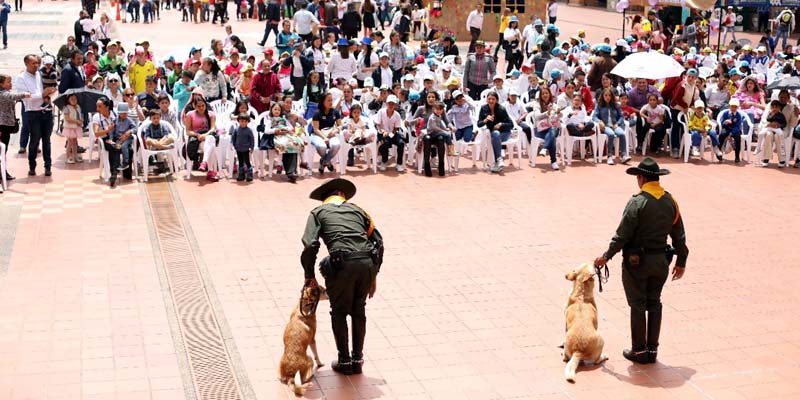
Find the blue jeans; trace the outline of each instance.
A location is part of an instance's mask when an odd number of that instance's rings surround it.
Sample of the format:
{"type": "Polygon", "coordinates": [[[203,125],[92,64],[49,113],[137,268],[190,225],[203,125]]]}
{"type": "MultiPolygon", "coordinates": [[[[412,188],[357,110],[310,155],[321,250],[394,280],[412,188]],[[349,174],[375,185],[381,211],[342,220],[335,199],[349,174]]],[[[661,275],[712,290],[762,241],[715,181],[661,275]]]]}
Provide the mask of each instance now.
{"type": "Polygon", "coordinates": [[[27,113],[26,114],[24,103],[22,105],[20,134],[20,138],[19,147],[22,148],[27,148],[29,140],[30,124],[28,120],[27,113]]]}
{"type": "Polygon", "coordinates": [[[2,30],[2,38],[3,46],[6,47],[7,47],[7,20],[0,23],[0,30],[2,30]]]}
{"type": "Polygon", "coordinates": [[[463,128],[457,129],[456,128],[455,134],[456,140],[462,140],[466,142],[472,142],[474,138],[473,127],[472,125],[463,128]]]}
{"type": "MultiPolygon", "coordinates": [[[[695,130],[691,130],[692,138],[692,147],[697,147],[701,145],[702,139],[702,135],[699,131],[695,130]]],[[[708,131],[708,135],[711,139],[712,145],[716,147],[720,147],[720,144],[717,133],[713,130],[708,131]]]]}
{"type": "Polygon", "coordinates": [[[545,131],[541,132],[537,130],[534,130],[534,134],[536,137],[544,140],[543,146],[548,152],[550,159],[551,164],[556,162],[556,138],[558,137],[559,131],[557,128],[550,128],[545,131]]]}
{"type": "Polygon", "coordinates": [[[722,44],[722,46],[726,46],[728,44],[727,39],[727,38],[729,31],[732,35],[733,40],[736,41],[736,37],[734,27],[732,26],[729,27],[725,26],[723,28],[724,35],[723,33],[722,44]]]}
{"type": "Polygon", "coordinates": [[[781,24],[778,24],[778,26],[776,34],[776,46],[781,39],[782,38],[783,39],[783,43],[781,47],[778,48],[785,48],[787,44],[789,33],[789,27],[785,25],[781,24]]]}
{"type": "Polygon", "coordinates": [[[142,7],[142,11],[145,23],[149,22],[152,12],[152,7],[149,2],[142,7]]]}
{"type": "Polygon", "coordinates": [[[502,142],[508,140],[511,135],[511,131],[503,131],[493,130],[491,133],[491,141],[493,149],[494,160],[501,158],[502,142]]]}
{"type": "Polygon", "coordinates": [[[332,159],[336,156],[340,148],[339,139],[336,137],[330,138],[328,144],[320,137],[318,135],[312,134],[310,142],[315,148],[317,152],[321,158],[320,165],[325,165],[330,164],[332,159]]]}
{"type": "Polygon", "coordinates": [[[36,160],[38,153],[40,140],[42,145],[42,152],[45,170],[49,170],[52,164],[51,155],[51,142],[50,140],[53,128],[53,116],[51,111],[43,112],[39,110],[34,112],[26,112],[27,116],[27,120],[30,126],[29,130],[30,140],[28,144],[28,152],[29,170],[34,171],[36,167],[36,160]]]}
{"type": "Polygon", "coordinates": [[[620,147],[623,151],[623,155],[627,155],[628,151],[627,150],[626,136],[624,131],[621,126],[614,129],[606,124],[604,132],[608,139],[608,156],[613,157],[612,155],[614,147],[614,139],[615,137],[619,138],[620,147]]]}

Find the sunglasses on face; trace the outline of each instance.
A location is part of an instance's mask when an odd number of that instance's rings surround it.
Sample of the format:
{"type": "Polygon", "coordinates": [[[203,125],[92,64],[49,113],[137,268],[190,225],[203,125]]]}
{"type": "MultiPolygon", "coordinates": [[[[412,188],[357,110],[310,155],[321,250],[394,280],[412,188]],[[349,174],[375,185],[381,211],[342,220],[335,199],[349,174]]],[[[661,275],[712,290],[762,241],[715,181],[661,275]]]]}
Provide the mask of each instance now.
{"type": "Polygon", "coordinates": [[[131,97],[135,95],[132,93],[124,93],[123,95],[126,97],[131,97]]]}
{"type": "Polygon", "coordinates": [[[109,82],[119,82],[119,80],[117,79],[110,79],[109,82]]]}

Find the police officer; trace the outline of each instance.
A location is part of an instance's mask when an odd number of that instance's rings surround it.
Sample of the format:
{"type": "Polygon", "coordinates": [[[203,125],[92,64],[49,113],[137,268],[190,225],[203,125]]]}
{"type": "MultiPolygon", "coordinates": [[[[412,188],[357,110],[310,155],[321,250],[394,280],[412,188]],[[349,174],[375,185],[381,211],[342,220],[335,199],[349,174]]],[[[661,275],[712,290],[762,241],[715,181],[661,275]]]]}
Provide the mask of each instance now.
{"type": "Polygon", "coordinates": [[[304,248],[301,259],[307,285],[316,286],[314,266],[320,243],[320,236],[328,248],[329,255],[319,264],[331,305],[331,323],[339,358],[332,363],[333,370],[344,375],[361,374],[363,364],[363,348],[366,326],[365,306],[367,297],[372,298],[376,290],[376,276],[381,266],[383,251],[382,238],[369,215],[359,207],[347,201],[355,195],[356,189],[353,183],[345,179],[338,178],[330,180],[317,188],[310,195],[311,199],[322,201],[321,205],[312,210],[308,218],[302,241],[304,248]],[[348,349],[347,315],[351,316],[352,330],[352,354],[348,349]]]}
{"type": "Polygon", "coordinates": [[[660,186],[659,177],[669,174],[668,170],[659,168],[658,164],[651,157],[645,157],[637,167],[627,168],[627,174],[635,175],[641,191],[630,199],[624,211],[622,219],[605,253],[594,261],[595,267],[605,266],[616,253],[623,250],[622,281],[628,303],[631,309],[630,318],[632,347],[623,351],[623,356],[630,361],[643,364],[656,362],[658,344],[662,315],[661,292],[668,276],[673,249],[667,245],[667,234],[671,237],[677,261],[672,273],[672,280],[680,279],[684,273],[688,252],[683,224],[678,205],[674,198],[660,186]]]}

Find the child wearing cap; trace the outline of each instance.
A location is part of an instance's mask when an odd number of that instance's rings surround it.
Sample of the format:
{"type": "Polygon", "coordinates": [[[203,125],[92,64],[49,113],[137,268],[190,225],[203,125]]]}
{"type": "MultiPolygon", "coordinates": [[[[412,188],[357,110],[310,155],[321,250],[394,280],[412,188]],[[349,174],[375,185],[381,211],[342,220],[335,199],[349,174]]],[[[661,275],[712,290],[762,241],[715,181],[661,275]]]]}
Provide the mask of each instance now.
{"type": "Polygon", "coordinates": [[[505,84],[503,76],[498,74],[493,77],[493,85],[495,85],[491,88],[498,96],[500,104],[508,100],[508,89],[504,88],[504,84],[505,84]]]}
{"type": "Polygon", "coordinates": [[[133,136],[136,131],[136,125],[129,117],[129,105],[126,103],[122,103],[117,106],[117,117],[114,122],[112,129],[108,132],[104,139],[104,146],[108,153],[111,176],[109,184],[113,187],[115,183],[118,171],[124,171],[130,169],[131,153],[131,146],[133,142],[133,136]],[[122,162],[120,166],[120,152],[122,156],[122,162]]]}
{"type": "Polygon", "coordinates": [[[733,141],[733,147],[735,151],[735,163],[740,163],[741,136],[743,128],[743,118],[747,117],[741,112],[739,110],[740,103],[738,99],[734,98],[729,101],[729,109],[723,110],[718,118],[722,122],[720,130],[719,139],[720,143],[725,143],[729,140],[733,141]]]}
{"type": "Polygon", "coordinates": [[[705,105],[703,101],[698,99],[694,104],[692,109],[689,113],[688,122],[688,127],[689,131],[692,136],[692,156],[700,156],[699,147],[705,137],[709,137],[715,150],[716,157],[720,162],[722,159],[722,153],[720,147],[720,143],[717,134],[712,128],[709,117],[705,109],[705,105]]]}
{"type": "MultiPolygon", "coordinates": [[[[444,113],[445,111],[445,105],[440,101],[436,101],[433,106],[433,113],[428,117],[427,126],[427,130],[423,138],[423,152],[424,172],[427,177],[431,177],[432,173],[430,160],[432,147],[436,146],[439,155],[438,160],[438,172],[439,176],[445,176],[445,159],[442,155],[445,151],[445,144],[451,137],[453,128],[449,124],[444,113]]],[[[453,156],[452,144],[449,144],[450,152],[448,155],[453,156]]]]}
{"type": "Polygon", "coordinates": [[[237,154],[238,164],[238,170],[237,181],[242,182],[245,178],[245,171],[247,181],[250,182],[253,180],[253,172],[250,160],[250,156],[253,150],[255,143],[255,137],[253,131],[249,128],[250,116],[248,113],[238,113],[237,118],[238,125],[233,131],[231,138],[231,142],[237,154]]]}
{"type": "Polygon", "coordinates": [[[762,162],[762,167],[768,167],[772,154],[772,143],[776,143],[779,160],[778,166],[782,168],[786,165],[783,142],[784,138],[783,131],[787,124],[786,118],[782,112],[783,104],[778,100],[773,100],[769,106],[769,113],[762,118],[760,129],[758,134],[761,148],[762,162]]]}

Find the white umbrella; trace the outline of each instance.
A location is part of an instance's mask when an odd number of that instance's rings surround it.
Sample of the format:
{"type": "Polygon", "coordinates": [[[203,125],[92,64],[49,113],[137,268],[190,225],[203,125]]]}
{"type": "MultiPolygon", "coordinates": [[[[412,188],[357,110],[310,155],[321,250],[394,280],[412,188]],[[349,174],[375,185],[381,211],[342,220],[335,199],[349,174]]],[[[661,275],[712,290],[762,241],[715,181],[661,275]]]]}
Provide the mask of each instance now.
{"type": "Polygon", "coordinates": [[[652,51],[640,52],[629,55],[613,68],[611,73],[624,78],[642,78],[654,80],[678,76],[685,71],[684,67],[672,58],[666,55],[652,51]]]}
{"type": "Polygon", "coordinates": [[[704,66],[698,68],[699,74],[699,78],[706,79],[714,74],[714,69],[713,69],[709,67],[704,67],[704,66]]]}

